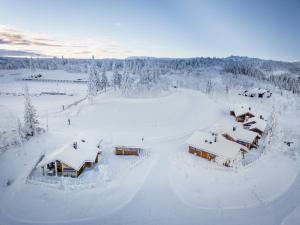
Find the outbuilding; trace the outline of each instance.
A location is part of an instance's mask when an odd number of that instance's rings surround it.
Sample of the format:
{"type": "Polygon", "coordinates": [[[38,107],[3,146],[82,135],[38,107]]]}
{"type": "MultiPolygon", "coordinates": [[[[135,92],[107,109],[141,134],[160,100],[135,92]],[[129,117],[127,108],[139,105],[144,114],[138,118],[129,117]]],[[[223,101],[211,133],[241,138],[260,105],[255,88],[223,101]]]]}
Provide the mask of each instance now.
{"type": "Polygon", "coordinates": [[[142,150],[142,143],[144,140],[144,138],[127,137],[125,136],[123,137],[118,137],[114,139],[113,144],[114,151],[116,155],[132,155],[139,156],[142,150]]]}

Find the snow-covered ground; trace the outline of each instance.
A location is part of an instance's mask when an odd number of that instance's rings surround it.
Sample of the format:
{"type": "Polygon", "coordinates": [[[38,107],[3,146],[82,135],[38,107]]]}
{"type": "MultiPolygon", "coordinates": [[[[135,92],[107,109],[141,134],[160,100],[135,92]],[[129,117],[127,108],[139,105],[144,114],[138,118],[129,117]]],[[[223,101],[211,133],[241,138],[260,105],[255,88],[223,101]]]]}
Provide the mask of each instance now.
{"type": "MultiPolygon", "coordinates": [[[[48,123],[48,132],[30,140],[22,146],[9,149],[0,155],[0,224],[16,224],[176,224],[299,224],[300,189],[299,162],[298,158],[300,134],[299,130],[300,124],[298,117],[300,109],[300,100],[288,93],[281,95],[274,88],[274,96],[269,99],[256,99],[239,96],[240,89],[232,87],[229,94],[216,90],[208,95],[199,91],[180,88],[172,88],[158,96],[144,98],[122,97],[119,93],[109,90],[95,98],[92,104],[83,98],[87,95],[85,84],[27,82],[33,103],[37,110],[43,127],[48,123]],[[275,105],[277,123],[275,136],[265,148],[254,150],[247,157],[250,164],[236,168],[224,168],[188,153],[185,141],[194,130],[208,130],[216,124],[232,122],[228,110],[230,105],[240,103],[249,104],[268,117],[271,113],[274,101],[275,105]],[[100,162],[95,168],[85,171],[79,179],[67,178],[42,178],[38,170],[32,172],[34,179],[27,179],[41,155],[49,153],[69,142],[80,133],[91,133],[104,140],[103,151],[100,162]],[[117,138],[144,139],[143,146],[144,150],[141,156],[117,156],[113,154],[112,145],[117,138]],[[45,90],[66,93],[66,95],[38,95],[45,90]],[[282,141],[294,141],[290,148],[282,141]],[[83,99],[77,106],[71,103],[83,99]],[[67,118],[71,118],[71,126],[67,124],[67,118]],[[67,108],[63,112],[62,105],[67,108]]],[[[23,96],[14,96],[13,93],[23,93],[24,82],[16,81],[10,77],[25,76],[28,72],[19,71],[1,71],[0,93],[9,93],[0,95],[0,108],[5,116],[0,118],[1,130],[8,126],[8,120],[12,120],[12,125],[18,117],[22,120],[23,110],[23,96]]],[[[46,71],[47,79],[68,79],[65,77],[80,78],[86,74],[71,74],[60,71],[46,71]]],[[[260,141],[261,146],[268,141],[267,137],[260,141]]],[[[214,81],[221,85],[221,78],[214,81]]]]}

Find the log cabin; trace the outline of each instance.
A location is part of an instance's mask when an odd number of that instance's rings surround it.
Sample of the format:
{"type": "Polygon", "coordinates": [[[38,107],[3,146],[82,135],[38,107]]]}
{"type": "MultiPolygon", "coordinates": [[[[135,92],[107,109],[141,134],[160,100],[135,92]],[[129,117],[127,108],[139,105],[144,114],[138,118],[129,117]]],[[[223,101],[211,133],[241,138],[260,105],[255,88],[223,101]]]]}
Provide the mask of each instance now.
{"type": "Polygon", "coordinates": [[[261,137],[264,132],[266,128],[267,124],[266,119],[265,121],[262,115],[259,116],[261,117],[253,117],[251,118],[247,121],[243,123],[243,127],[246,129],[253,131],[257,133],[258,133],[261,137]]]}
{"type": "Polygon", "coordinates": [[[235,120],[238,122],[244,122],[248,120],[250,118],[254,117],[255,115],[251,107],[243,105],[240,105],[230,109],[230,115],[235,117],[235,120]]]}
{"type": "Polygon", "coordinates": [[[144,138],[131,137],[125,136],[121,136],[123,137],[115,137],[113,142],[113,146],[115,154],[118,155],[124,155],[135,156],[139,156],[142,150],[142,143],[144,140],[144,138]]]}
{"type": "Polygon", "coordinates": [[[91,168],[92,167],[99,162],[99,156],[101,153],[101,149],[100,145],[92,145],[88,144],[85,140],[75,141],[71,144],[67,144],[48,155],[45,156],[43,160],[38,164],[42,169],[43,175],[54,176],[77,177],[87,168],[91,168]]]}
{"type": "Polygon", "coordinates": [[[241,159],[243,158],[244,154],[248,151],[246,147],[237,143],[228,140],[221,135],[216,134],[216,133],[195,131],[186,142],[188,146],[188,152],[192,154],[206,159],[210,161],[218,162],[227,167],[231,167],[241,159]]]}
{"type": "Polygon", "coordinates": [[[261,136],[263,136],[264,133],[266,133],[266,129],[267,125],[266,121],[259,119],[255,121],[257,122],[255,123],[250,125],[249,130],[250,130],[257,133],[261,136]]]}
{"type": "Polygon", "coordinates": [[[222,132],[222,136],[223,136],[228,140],[233,141],[239,144],[243,145],[249,149],[256,147],[257,147],[258,143],[258,141],[260,137],[257,133],[250,130],[247,130],[238,126],[233,126],[232,129],[226,129],[222,132]]]}
{"type": "Polygon", "coordinates": [[[139,156],[140,152],[141,152],[141,148],[140,147],[132,146],[114,146],[115,150],[115,154],[118,155],[132,155],[139,156]]]}

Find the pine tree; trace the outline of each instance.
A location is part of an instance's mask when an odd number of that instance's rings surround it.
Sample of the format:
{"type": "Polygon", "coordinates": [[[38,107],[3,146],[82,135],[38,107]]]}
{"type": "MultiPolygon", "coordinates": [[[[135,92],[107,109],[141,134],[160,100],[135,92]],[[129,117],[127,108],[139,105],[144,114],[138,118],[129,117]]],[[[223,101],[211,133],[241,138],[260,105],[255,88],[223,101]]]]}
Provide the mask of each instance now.
{"type": "Polygon", "coordinates": [[[121,74],[119,74],[117,70],[114,70],[113,77],[113,85],[116,89],[116,87],[119,88],[121,87],[121,82],[122,78],[121,74]]]}
{"type": "Polygon", "coordinates": [[[22,144],[24,139],[24,134],[22,125],[19,118],[17,120],[17,136],[20,144],[22,144]]]}
{"type": "Polygon", "coordinates": [[[38,122],[36,111],[32,103],[29,94],[28,87],[26,84],[24,90],[25,101],[25,105],[24,120],[24,134],[26,137],[33,136],[36,134],[39,123],[39,120],[38,122]]]}
{"type": "Polygon", "coordinates": [[[100,91],[100,82],[97,68],[95,63],[94,56],[92,59],[91,65],[89,71],[87,84],[88,88],[88,96],[90,100],[95,96],[97,95],[98,91],[100,91]]]}
{"type": "Polygon", "coordinates": [[[127,96],[129,95],[131,90],[132,90],[132,86],[134,81],[133,78],[130,77],[128,72],[125,71],[122,78],[121,84],[121,88],[123,95],[127,96]]]}
{"type": "Polygon", "coordinates": [[[101,81],[100,82],[102,91],[104,88],[105,92],[108,85],[108,79],[106,75],[106,71],[104,70],[102,73],[101,81]]]}

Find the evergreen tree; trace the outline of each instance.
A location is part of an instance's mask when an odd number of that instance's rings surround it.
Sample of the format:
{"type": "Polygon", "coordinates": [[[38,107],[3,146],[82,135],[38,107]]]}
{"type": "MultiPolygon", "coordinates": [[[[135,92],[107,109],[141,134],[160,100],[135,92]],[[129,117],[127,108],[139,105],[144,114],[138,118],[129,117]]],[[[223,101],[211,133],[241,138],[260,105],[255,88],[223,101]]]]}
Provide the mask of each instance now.
{"type": "Polygon", "coordinates": [[[122,78],[121,84],[121,88],[123,95],[127,96],[129,95],[133,85],[134,79],[130,77],[128,72],[125,71],[122,78]]]}
{"type": "Polygon", "coordinates": [[[97,95],[98,91],[100,91],[100,81],[94,58],[93,56],[91,64],[89,71],[87,84],[88,88],[88,96],[90,100],[95,96],[97,95]]]}
{"type": "Polygon", "coordinates": [[[26,84],[24,90],[25,101],[25,105],[24,120],[24,133],[25,137],[33,136],[36,134],[39,123],[39,120],[38,122],[36,111],[32,103],[29,94],[28,87],[26,84]]]}
{"type": "Polygon", "coordinates": [[[106,75],[106,71],[104,70],[102,73],[101,82],[100,83],[102,91],[104,88],[105,92],[108,85],[108,79],[106,75]]]}
{"type": "Polygon", "coordinates": [[[19,118],[17,120],[17,136],[20,144],[22,144],[24,139],[24,134],[22,125],[19,118]]]}
{"type": "Polygon", "coordinates": [[[119,88],[121,87],[121,83],[122,79],[121,73],[120,75],[117,70],[114,70],[113,77],[113,85],[116,89],[116,87],[119,88]]]}

